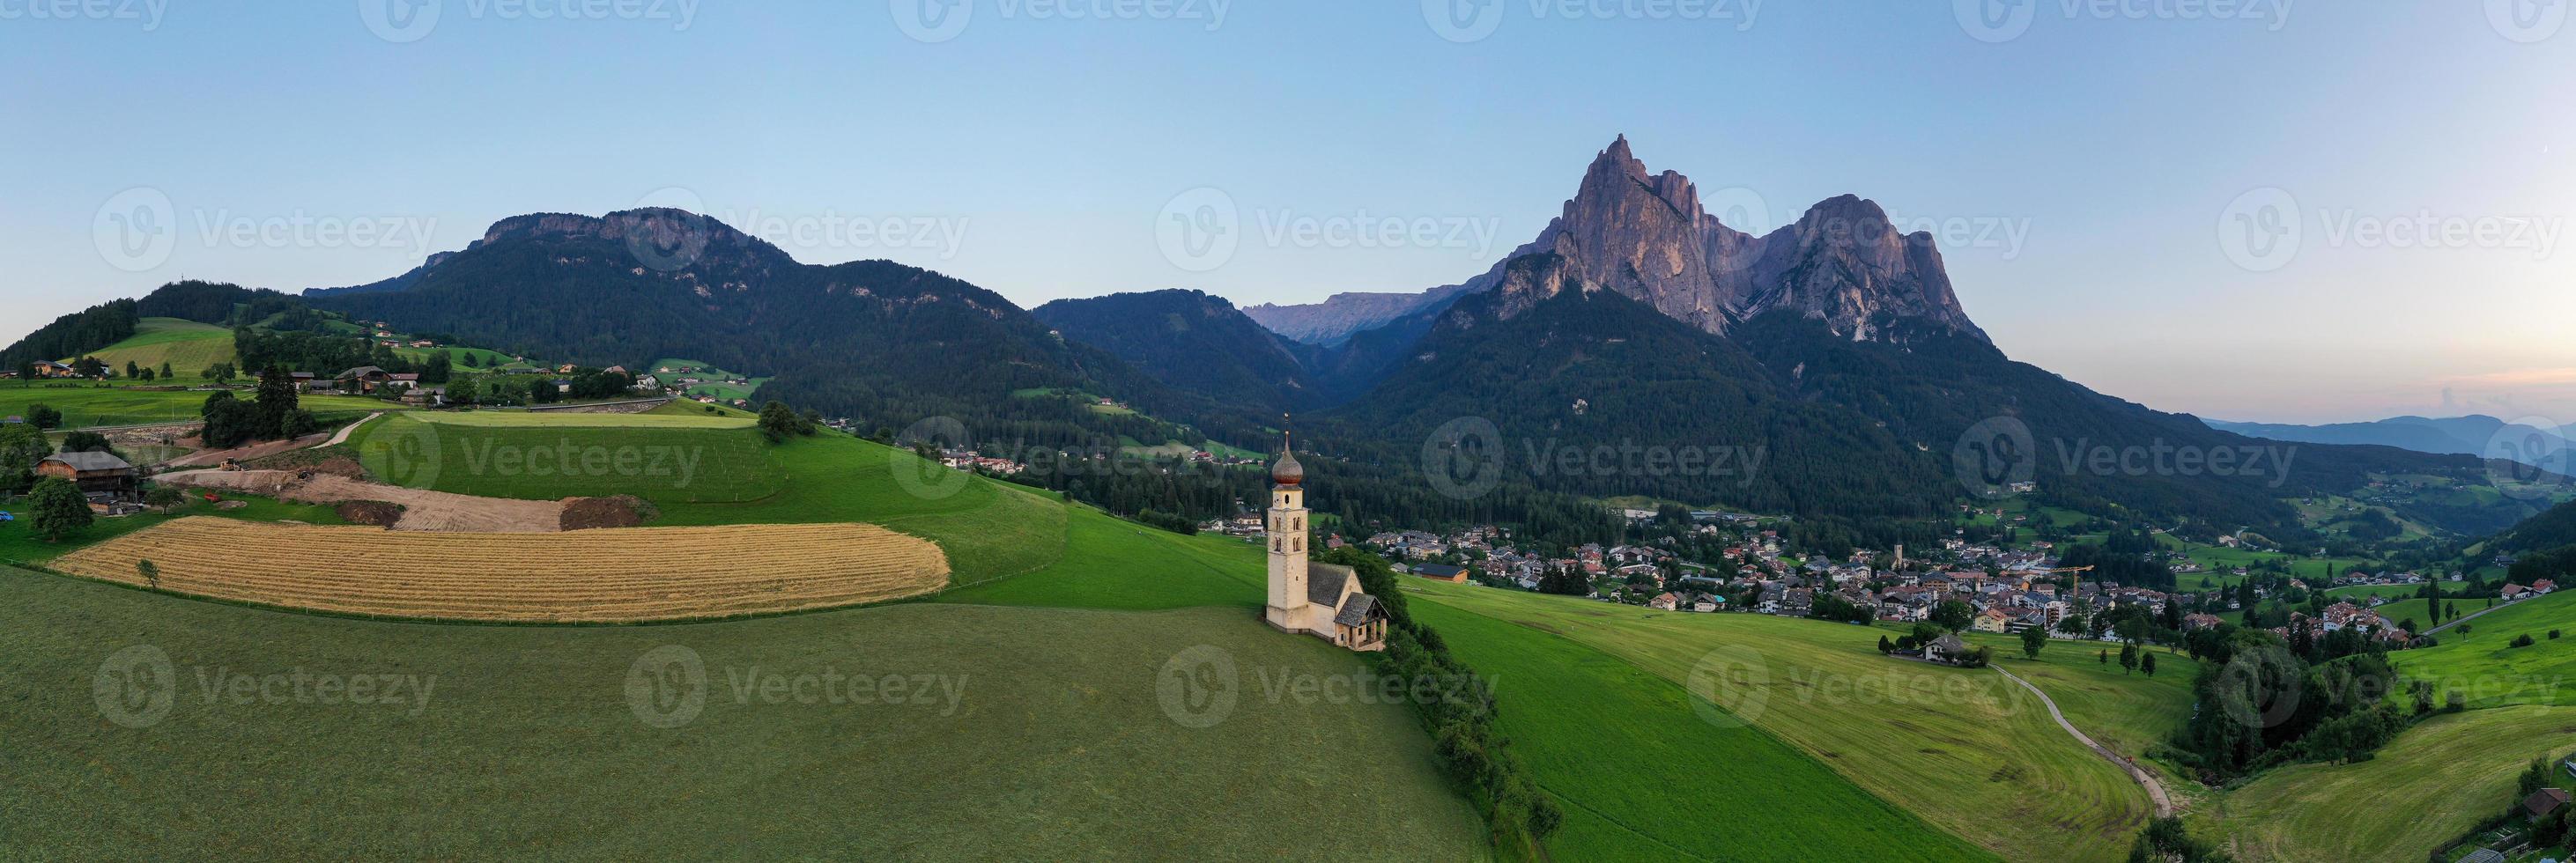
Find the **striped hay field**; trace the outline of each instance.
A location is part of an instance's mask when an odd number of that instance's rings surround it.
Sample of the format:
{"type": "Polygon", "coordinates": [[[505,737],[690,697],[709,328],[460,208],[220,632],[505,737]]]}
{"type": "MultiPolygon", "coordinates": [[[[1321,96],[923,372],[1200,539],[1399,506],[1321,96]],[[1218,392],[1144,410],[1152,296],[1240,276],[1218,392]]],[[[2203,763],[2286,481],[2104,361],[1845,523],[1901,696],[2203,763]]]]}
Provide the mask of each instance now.
{"type": "Polygon", "coordinates": [[[377,528],[258,523],[190,516],[59,557],[53,567],[77,575],[139,586],[138,561],[154,562],[162,589],[203,597],[332,612],[428,619],[522,622],[629,622],[720,617],[855,605],[925,594],[946,584],[949,566],[942,550],[927,541],[866,524],[753,525],[608,529],[539,534],[393,532],[377,528]]]}

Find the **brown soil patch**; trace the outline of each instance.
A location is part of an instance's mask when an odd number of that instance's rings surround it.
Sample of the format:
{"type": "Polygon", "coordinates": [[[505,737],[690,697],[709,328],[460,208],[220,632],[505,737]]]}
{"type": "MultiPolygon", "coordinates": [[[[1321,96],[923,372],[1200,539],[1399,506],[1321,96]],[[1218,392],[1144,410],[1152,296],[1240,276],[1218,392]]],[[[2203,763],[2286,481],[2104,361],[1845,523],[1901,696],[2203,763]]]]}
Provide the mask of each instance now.
{"type": "Polygon", "coordinates": [[[162,589],[195,596],[337,612],[435,619],[536,622],[620,622],[689,619],[845,606],[924,594],[946,584],[949,564],[939,547],[925,540],[866,524],[747,525],[589,530],[549,535],[389,532],[363,527],[271,524],[195,516],[173,520],[59,557],[53,567],[75,575],[137,585],[136,561],[154,560],[162,589]]]}
{"type": "Polygon", "coordinates": [[[479,497],[398,487],[317,472],[307,479],[298,471],[255,470],[237,471],[201,470],[166,475],[160,478],[165,483],[250,492],[306,503],[338,503],[350,501],[379,501],[402,506],[403,514],[391,527],[398,531],[517,533],[544,533],[562,530],[563,501],[532,501],[479,497]]]}
{"type": "Polygon", "coordinates": [[[608,497],[566,499],[560,522],[561,529],[566,531],[592,529],[638,527],[654,513],[649,503],[628,494],[608,497]]]}
{"type": "Polygon", "coordinates": [[[335,506],[335,511],[340,518],[353,524],[391,527],[400,520],[404,512],[404,507],[383,501],[346,501],[335,506]]]}

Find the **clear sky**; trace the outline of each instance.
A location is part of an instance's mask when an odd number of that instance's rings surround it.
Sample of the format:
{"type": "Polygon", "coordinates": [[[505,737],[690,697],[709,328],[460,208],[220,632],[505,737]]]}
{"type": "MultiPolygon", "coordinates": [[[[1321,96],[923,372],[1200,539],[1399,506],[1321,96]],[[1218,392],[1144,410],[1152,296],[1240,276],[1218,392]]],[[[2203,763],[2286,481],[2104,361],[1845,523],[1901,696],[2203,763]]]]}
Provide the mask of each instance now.
{"type": "Polygon", "coordinates": [[[1423,0],[923,0],[727,3],[716,0],[356,0],[291,3],[170,0],[0,0],[0,273],[0,339],[13,339],[60,314],[185,276],[290,290],[377,280],[475,239],[492,220],[529,211],[601,213],[642,203],[687,205],[763,235],[809,263],[883,257],[959,275],[1021,302],[1169,287],[1200,287],[1242,303],[1314,301],[1339,290],[1412,291],[1469,277],[1544,226],[1596,151],[1623,132],[1650,167],[1683,171],[1749,231],[1778,226],[1821,198],[1855,192],[1940,233],[1962,302],[2008,353],[2122,398],[2217,418],[2300,422],[2476,412],[2576,420],[2576,112],[2576,35],[2563,0],[2449,0],[2437,3],[2192,0],[1423,0]]]}

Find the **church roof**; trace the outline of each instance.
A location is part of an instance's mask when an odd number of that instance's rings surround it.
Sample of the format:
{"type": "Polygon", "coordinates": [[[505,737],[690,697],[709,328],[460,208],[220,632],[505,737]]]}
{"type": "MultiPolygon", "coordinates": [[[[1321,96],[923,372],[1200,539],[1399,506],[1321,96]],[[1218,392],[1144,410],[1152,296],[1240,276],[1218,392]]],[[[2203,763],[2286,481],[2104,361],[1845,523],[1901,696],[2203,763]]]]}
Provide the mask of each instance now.
{"type": "Polygon", "coordinates": [[[1309,603],[1331,607],[1340,603],[1345,583],[1357,577],[1355,571],[1344,565],[1316,563],[1309,567],[1309,603]]]}
{"type": "Polygon", "coordinates": [[[1358,626],[1367,622],[1371,613],[1376,607],[1375,597],[1361,592],[1352,596],[1347,604],[1340,610],[1335,619],[1336,624],[1347,626],[1358,626]]]}

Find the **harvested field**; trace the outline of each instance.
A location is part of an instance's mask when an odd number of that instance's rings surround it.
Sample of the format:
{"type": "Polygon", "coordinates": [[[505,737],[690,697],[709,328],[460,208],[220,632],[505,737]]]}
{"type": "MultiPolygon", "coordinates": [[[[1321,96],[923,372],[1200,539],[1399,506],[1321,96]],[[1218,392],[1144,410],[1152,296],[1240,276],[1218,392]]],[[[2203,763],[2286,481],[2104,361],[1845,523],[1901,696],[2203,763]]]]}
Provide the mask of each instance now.
{"type": "Polygon", "coordinates": [[[386,532],[376,528],[284,525],[191,516],[132,533],[56,559],[54,568],[76,575],[138,585],[137,562],[154,561],[162,589],[204,597],[333,612],[429,619],[524,622],[624,622],[690,619],[854,605],[924,594],[947,583],[946,555],[930,542],[871,525],[835,524],[606,529],[542,535],[386,532]]]}

